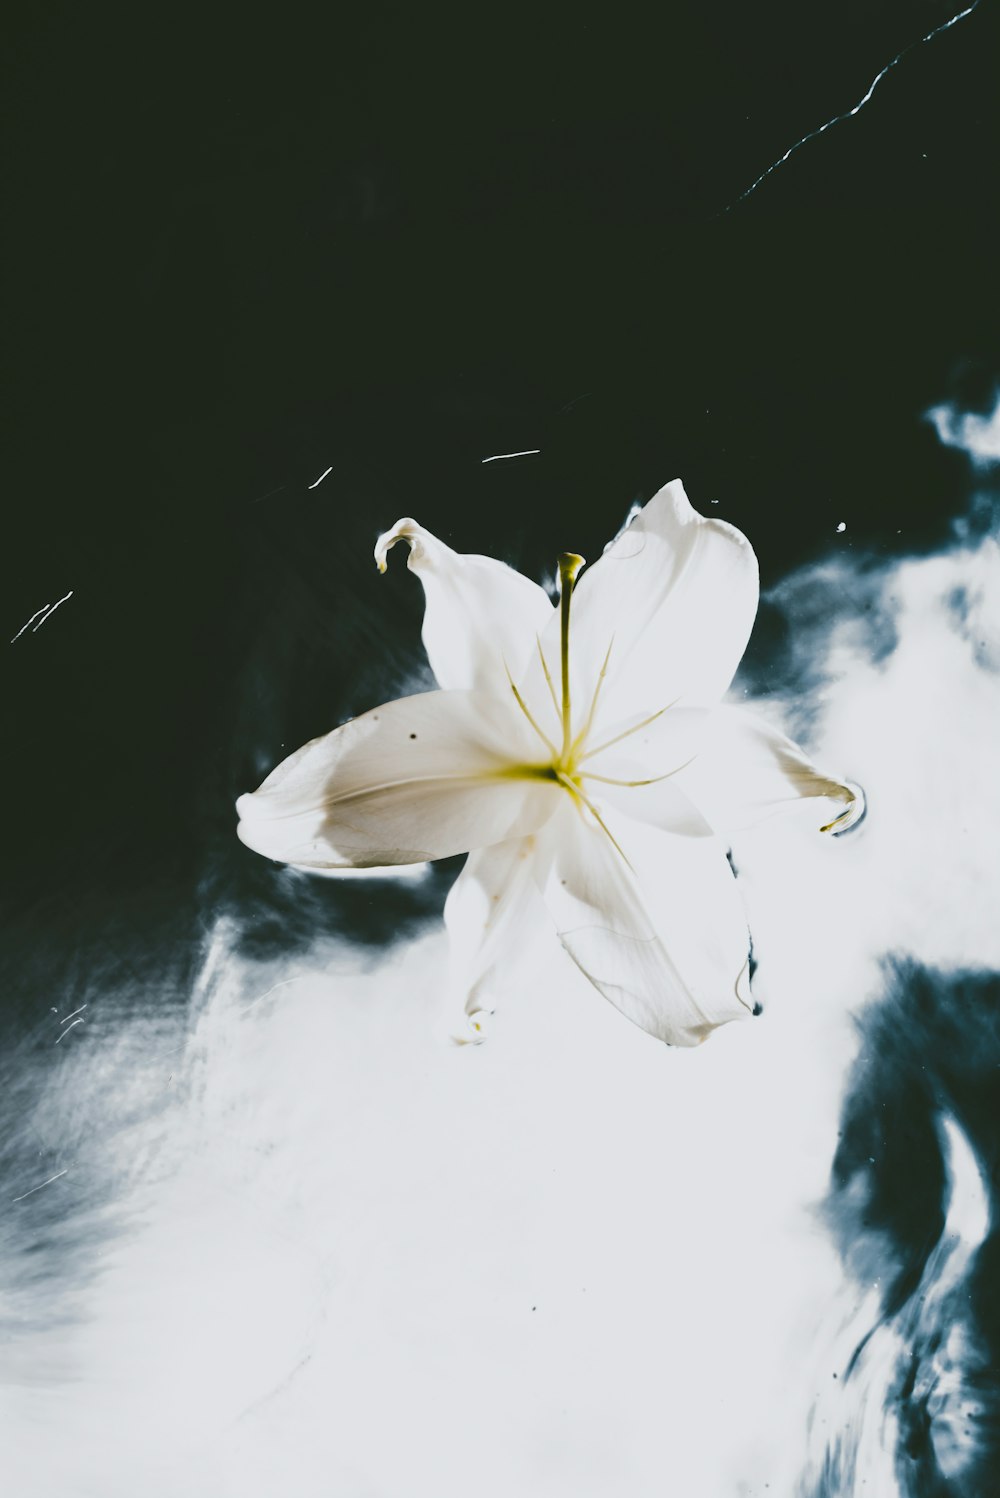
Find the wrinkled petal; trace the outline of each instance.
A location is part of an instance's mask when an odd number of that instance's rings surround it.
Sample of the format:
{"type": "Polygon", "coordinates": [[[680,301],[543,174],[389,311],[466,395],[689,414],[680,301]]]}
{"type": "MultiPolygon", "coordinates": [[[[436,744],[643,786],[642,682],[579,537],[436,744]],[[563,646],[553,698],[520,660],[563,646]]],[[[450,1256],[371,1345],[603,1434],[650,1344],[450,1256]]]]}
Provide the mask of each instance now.
{"type": "MultiPolygon", "coordinates": [[[[759,592],[757,561],[749,542],[736,528],[720,520],[703,517],[692,508],[679,479],[659,490],[598,561],[584,571],[573,593],[570,654],[574,731],[578,731],[588,714],[604,659],[608,670],[599,695],[594,731],[600,733],[633,714],[648,714],[675,702],[690,706],[715,706],[728,688],[744,652],[757,612],[759,592]]],[[[543,638],[547,663],[556,680],[560,656],[558,620],[553,620],[543,638]]],[[[532,682],[530,702],[541,702],[541,690],[532,682]]]]}
{"type": "Polygon", "coordinates": [[[720,844],[713,838],[689,838],[647,827],[602,807],[600,812],[622,852],[588,816],[567,801],[538,837],[551,859],[542,892],[564,947],[586,976],[610,1002],[639,1027],[670,1045],[699,1045],[716,1026],[750,1015],[748,930],[736,882],[720,844]]]}
{"type": "Polygon", "coordinates": [[[530,835],[473,851],[447,897],[444,915],[449,937],[451,989],[455,1009],[464,1014],[466,1024],[460,1040],[483,1039],[483,1015],[493,1011],[494,1001],[504,985],[504,971],[510,969],[513,950],[522,951],[538,931],[551,932],[534,877],[536,838],[530,835]]]}
{"type": "Polygon", "coordinates": [[[245,844],[272,859],[308,867],[364,867],[415,863],[451,855],[531,832],[548,819],[561,793],[553,782],[516,776],[511,766],[537,761],[536,740],[517,709],[503,700],[478,692],[429,692],[386,704],[307,744],[277,767],[256,792],[238,799],[239,835],[245,844]]]}
{"type": "Polygon", "coordinates": [[[855,794],[843,781],[822,775],[796,743],[744,708],[724,705],[714,713],[698,755],[674,776],[674,783],[699,809],[717,833],[726,837],[810,798],[818,799],[817,823],[829,824],[839,819],[855,801],[855,794]]]}
{"type": "Polygon", "coordinates": [[[408,567],[419,576],[424,587],[426,603],[422,637],[432,670],[441,688],[508,691],[505,664],[516,676],[536,649],[536,638],[545,628],[555,610],[543,588],[498,560],[480,555],[456,553],[413,520],[404,517],[378,539],[374,554],[380,571],[385,572],[387,552],[401,539],[409,544],[408,567]]]}

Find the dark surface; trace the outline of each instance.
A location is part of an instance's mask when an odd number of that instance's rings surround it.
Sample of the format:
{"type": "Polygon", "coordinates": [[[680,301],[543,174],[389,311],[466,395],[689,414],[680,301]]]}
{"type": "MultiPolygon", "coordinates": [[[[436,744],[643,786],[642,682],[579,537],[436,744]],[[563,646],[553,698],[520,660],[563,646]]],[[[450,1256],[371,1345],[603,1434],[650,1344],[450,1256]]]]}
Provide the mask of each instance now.
{"type": "Polygon", "coordinates": [[[54,6],[22,16],[3,63],[11,113],[6,180],[12,429],[5,596],[10,636],[39,605],[75,589],[61,614],[7,652],[7,838],[19,905],[59,886],[120,891],[166,868],[189,878],[200,863],[206,827],[253,778],[252,746],[264,756],[384,693],[396,635],[408,662],[419,605],[412,591],[369,570],[374,533],[409,511],[465,549],[497,549],[537,574],[567,545],[594,556],[632,501],[679,473],[703,510],[711,499],[752,536],[767,580],[832,546],[922,547],[944,536],[960,458],[940,447],[920,413],[955,391],[987,401],[999,346],[995,289],[998,7],[984,0],[974,15],[904,57],[861,113],[807,144],[744,201],[728,205],[797,139],[857,102],[886,61],[952,13],[939,5],[846,5],[822,20],[794,6],[623,8],[598,23],[571,9],[393,15],[388,9],[267,22],[110,18],[54,6]],[[253,701],[237,678],[248,660],[283,660],[287,702],[253,701]],[[482,466],[483,456],[535,446],[541,456],[482,466]]]}

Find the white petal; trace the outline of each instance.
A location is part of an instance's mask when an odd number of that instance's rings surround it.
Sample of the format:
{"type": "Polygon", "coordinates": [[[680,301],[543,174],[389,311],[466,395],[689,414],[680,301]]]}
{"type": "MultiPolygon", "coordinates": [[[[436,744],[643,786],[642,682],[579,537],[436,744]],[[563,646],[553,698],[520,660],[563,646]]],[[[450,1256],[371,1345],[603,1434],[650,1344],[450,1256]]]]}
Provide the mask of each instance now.
{"type": "Polygon", "coordinates": [[[551,930],[534,878],[535,836],[524,837],[473,851],[448,896],[444,914],[449,936],[452,993],[456,1009],[463,1013],[466,1021],[460,1040],[483,1038],[483,1015],[493,1010],[495,1000],[505,987],[505,974],[513,967],[512,958],[543,931],[551,941],[551,930]]]}
{"type": "Polygon", "coordinates": [[[291,864],[290,866],[313,877],[329,879],[333,881],[351,881],[357,879],[385,879],[397,884],[420,881],[429,873],[429,866],[427,862],[383,866],[349,867],[325,867],[291,864]]]}
{"type": "Polygon", "coordinates": [[[855,802],[855,794],[843,781],[822,775],[796,743],[749,711],[725,704],[714,713],[697,758],[678,772],[672,782],[690,798],[720,835],[727,836],[812,797],[823,803],[816,811],[817,826],[835,821],[855,802]]]}
{"type": "Polygon", "coordinates": [[[673,774],[698,755],[713,715],[709,709],[675,706],[655,715],[637,714],[590,736],[579,764],[584,773],[622,779],[649,779],[673,774]]]}
{"type": "Polygon", "coordinates": [[[385,572],[387,552],[401,539],[410,546],[407,566],[419,576],[424,586],[426,603],[422,637],[434,675],[442,688],[508,691],[505,664],[516,677],[536,648],[536,638],[544,629],[555,610],[543,588],[498,560],[478,555],[456,553],[413,520],[404,517],[378,539],[374,554],[380,571],[385,572]]]}
{"type": "MultiPolygon", "coordinates": [[[[601,667],[610,648],[607,674],[599,699],[594,732],[604,736],[611,725],[633,714],[649,714],[672,703],[714,706],[727,689],[745,649],[755,619],[759,594],[757,561],[748,540],[729,523],[702,517],[691,507],[679,479],[659,491],[595,564],[583,572],[572,596],[570,651],[574,730],[578,731],[587,715],[601,667]]],[[[558,625],[551,622],[544,641],[550,669],[559,661],[558,625]]]]}
{"type": "Polygon", "coordinates": [[[714,831],[704,815],[678,783],[679,777],[670,777],[653,783],[621,786],[597,782],[585,778],[582,783],[583,790],[591,799],[598,797],[618,812],[638,822],[685,837],[714,839],[714,831]]]}
{"type": "Polygon", "coordinates": [[[512,776],[511,765],[537,763],[537,741],[516,707],[488,694],[472,692],[429,692],[388,703],[307,744],[277,767],[256,792],[238,799],[239,835],[248,846],[270,858],[298,865],[320,867],[364,867],[413,863],[439,858],[531,832],[548,818],[562,793],[552,781],[512,776]]]}
{"type": "Polygon", "coordinates": [[[712,838],[688,838],[639,824],[602,808],[602,815],[623,852],[614,847],[609,836],[567,801],[538,837],[552,858],[543,893],[565,949],[598,990],[635,1024],[669,1045],[699,1045],[716,1026],[752,1013],[748,977],[749,937],[737,885],[719,842],[712,838]]]}

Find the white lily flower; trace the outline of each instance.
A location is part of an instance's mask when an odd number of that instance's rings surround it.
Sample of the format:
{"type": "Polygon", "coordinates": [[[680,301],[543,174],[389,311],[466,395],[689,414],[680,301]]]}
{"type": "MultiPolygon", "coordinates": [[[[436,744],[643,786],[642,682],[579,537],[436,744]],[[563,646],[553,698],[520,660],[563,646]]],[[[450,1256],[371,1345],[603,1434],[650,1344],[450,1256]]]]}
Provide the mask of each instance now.
{"type": "Polygon", "coordinates": [[[748,540],[733,526],[695,513],[679,480],[658,492],[576,584],[584,559],[569,553],[559,559],[560,603],[555,607],[543,589],[498,560],[456,553],[411,519],[402,519],[376,542],[375,556],[380,572],[393,545],[404,540],[427,597],[422,639],[440,689],[389,702],[306,744],[238,802],[240,839],[265,856],[315,871],[405,865],[465,852],[470,856],[447,900],[445,918],[471,1038],[478,1038],[511,945],[525,943],[545,910],[569,956],[607,999],[643,1030],[672,1045],[697,1045],[718,1025],[751,1014],[748,929],[724,842],[730,832],[807,797],[848,804],[822,831],[849,824],[861,806],[846,783],[821,775],[790,740],[740,708],[720,705],[746,647],[758,606],[758,564],[748,540]]]}

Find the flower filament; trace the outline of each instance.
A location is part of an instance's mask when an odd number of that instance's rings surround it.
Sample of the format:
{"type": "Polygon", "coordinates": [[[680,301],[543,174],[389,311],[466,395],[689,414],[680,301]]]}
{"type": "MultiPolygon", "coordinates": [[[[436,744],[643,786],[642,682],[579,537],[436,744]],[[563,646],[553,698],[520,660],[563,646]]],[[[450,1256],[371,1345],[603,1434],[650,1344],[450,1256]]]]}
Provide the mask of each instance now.
{"type": "Polygon", "coordinates": [[[631,787],[653,784],[675,773],[634,780],[618,779],[580,768],[583,763],[655,722],[674,704],[668,704],[637,723],[592,748],[585,747],[593,725],[601,689],[607,675],[614,640],[612,636],[598,674],[587,715],[579,732],[573,736],[570,679],[569,633],[572,595],[577,575],[585,563],[577,553],[563,553],[558,560],[560,587],[560,652],[561,702],[558,696],[540,638],[536,634],[536,644],[543,674],[561,730],[561,746],[558,750],[549,735],[542,729],[517,686],[505,661],[507,678],[518,706],[551,757],[547,764],[517,766],[512,773],[526,777],[554,779],[587,806],[600,824],[605,825],[581,789],[580,780],[586,778],[608,785],[631,787]]]}
{"type": "Polygon", "coordinates": [[[598,674],[586,719],[578,734],[573,735],[569,642],[572,595],[578,573],[585,564],[582,557],[574,553],[564,553],[559,557],[560,605],[560,673],[561,699],[557,693],[539,636],[535,637],[544,678],[562,731],[559,749],[540,725],[519,690],[505,661],[504,665],[510,687],[519,708],[550,755],[548,763],[514,766],[508,773],[524,777],[554,780],[568,792],[578,805],[586,808],[627,864],[628,859],[581,784],[582,779],[590,779],[603,784],[626,787],[649,785],[674,773],[637,780],[621,780],[580,768],[583,762],[636,733],[658,719],[668,708],[662,708],[594,748],[585,749],[586,741],[592,729],[601,688],[607,675],[614,639],[609,644],[598,674]]]}

